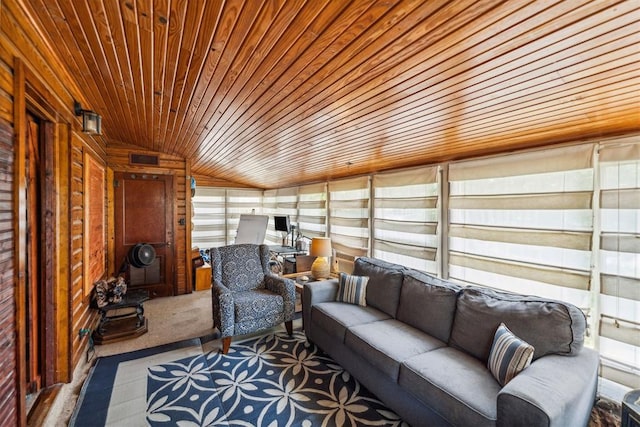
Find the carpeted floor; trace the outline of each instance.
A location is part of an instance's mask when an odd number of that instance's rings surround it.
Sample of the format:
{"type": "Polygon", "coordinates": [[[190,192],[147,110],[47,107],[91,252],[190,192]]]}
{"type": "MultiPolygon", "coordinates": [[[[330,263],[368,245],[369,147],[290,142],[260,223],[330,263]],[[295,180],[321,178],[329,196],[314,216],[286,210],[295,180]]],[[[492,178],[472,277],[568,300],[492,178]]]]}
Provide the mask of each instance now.
{"type": "MultiPolygon", "coordinates": [[[[96,357],[105,357],[113,355],[120,355],[137,350],[144,349],[195,337],[205,336],[213,331],[211,327],[211,296],[210,291],[200,291],[192,294],[151,300],[145,303],[145,314],[149,321],[149,332],[139,338],[96,347],[96,357]]],[[[92,364],[95,359],[91,363],[78,366],[73,383],[64,386],[66,391],[56,404],[57,408],[51,413],[46,425],[57,426],[67,426],[92,364]]],[[[599,399],[593,410],[589,427],[620,427],[620,404],[603,399],[599,399]]],[[[216,340],[205,344],[210,351],[220,342],[216,340]]]]}
{"type": "Polygon", "coordinates": [[[70,426],[103,425],[109,426],[136,425],[165,426],[169,425],[288,426],[324,426],[331,425],[370,426],[407,426],[398,416],[387,408],[330,358],[306,340],[299,327],[290,338],[281,327],[272,333],[241,341],[235,341],[227,356],[219,353],[219,342],[215,341],[186,340],[176,344],[98,359],[84,387],[71,421],[70,426]]]}

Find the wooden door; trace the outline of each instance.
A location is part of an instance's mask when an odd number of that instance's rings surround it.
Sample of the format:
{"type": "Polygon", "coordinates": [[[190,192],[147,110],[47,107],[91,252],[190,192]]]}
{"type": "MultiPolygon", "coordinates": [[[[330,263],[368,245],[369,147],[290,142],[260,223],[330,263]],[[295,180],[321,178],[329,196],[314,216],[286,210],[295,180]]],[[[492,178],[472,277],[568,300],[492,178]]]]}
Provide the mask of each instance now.
{"type": "Polygon", "coordinates": [[[130,289],[147,289],[152,297],[175,295],[174,253],[173,212],[173,177],[169,175],[143,174],[117,171],[114,175],[114,202],[115,216],[114,220],[115,236],[115,265],[126,273],[130,289]],[[145,243],[155,247],[156,259],[148,266],[140,268],[131,265],[126,261],[131,250],[137,243],[145,243]]]}
{"type": "Polygon", "coordinates": [[[42,295],[42,272],[41,263],[43,259],[42,234],[42,182],[40,136],[40,126],[37,120],[31,115],[27,115],[26,150],[26,181],[27,221],[26,272],[25,276],[26,288],[25,296],[26,302],[25,318],[26,330],[26,350],[27,362],[26,367],[27,393],[32,394],[38,392],[42,385],[42,362],[44,358],[43,350],[42,325],[43,304],[42,295]]]}

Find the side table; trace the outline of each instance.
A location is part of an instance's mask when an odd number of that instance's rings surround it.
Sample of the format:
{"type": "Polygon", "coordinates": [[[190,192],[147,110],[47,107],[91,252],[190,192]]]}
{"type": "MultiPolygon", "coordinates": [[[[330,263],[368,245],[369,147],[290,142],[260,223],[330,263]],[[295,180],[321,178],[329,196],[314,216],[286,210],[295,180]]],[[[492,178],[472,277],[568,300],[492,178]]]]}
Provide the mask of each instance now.
{"type": "Polygon", "coordinates": [[[640,427],[640,389],[636,389],[629,392],[624,396],[622,403],[622,408],[621,427],[640,427]]]}
{"type": "Polygon", "coordinates": [[[144,315],[143,303],[149,299],[149,293],[145,290],[134,290],[128,292],[120,302],[108,304],[102,307],[96,307],[100,314],[100,318],[98,326],[92,335],[93,340],[95,344],[103,344],[122,340],[140,336],[148,331],[148,323],[144,315]],[[114,312],[121,309],[128,309],[124,313],[114,312]]]}
{"type": "MultiPolygon", "coordinates": [[[[303,295],[305,286],[312,286],[316,283],[323,282],[329,280],[336,280],[333,274],[328,279],[317,280],[313,278],[310,271],[301,272],[285,275],[282,277],[293,279],[295,282],[297,300],[299,297],[300,303],[299,305],[296,301],[296,313],[304,310],[304,299],[303,295]],[[303,281],[300,279],[305,276],[307,276],[309,280],[303,281]]],[[[303,320],[302,328],[304,331],[304,315],[302,320],[303,320]]]]}

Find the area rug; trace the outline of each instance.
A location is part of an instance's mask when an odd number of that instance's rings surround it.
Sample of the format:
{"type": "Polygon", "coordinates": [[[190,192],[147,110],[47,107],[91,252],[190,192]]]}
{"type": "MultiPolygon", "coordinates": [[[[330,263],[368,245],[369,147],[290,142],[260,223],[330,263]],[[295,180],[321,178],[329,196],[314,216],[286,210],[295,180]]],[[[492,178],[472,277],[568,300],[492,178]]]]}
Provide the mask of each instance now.
{"type": "Polygon", "coordinates": [[[70,422],[71,426],[149,425],[154,426],[306,426],[408,426],[395,413],[388,409],[343,369],[314,345],[308,343],[302,331],[296,330],[291,337],[282,331],[243,341],[234,341],[227,355],[223,355],[201,340],[190,340],[166,346],[98,359],[88,376],[70,422]]]}

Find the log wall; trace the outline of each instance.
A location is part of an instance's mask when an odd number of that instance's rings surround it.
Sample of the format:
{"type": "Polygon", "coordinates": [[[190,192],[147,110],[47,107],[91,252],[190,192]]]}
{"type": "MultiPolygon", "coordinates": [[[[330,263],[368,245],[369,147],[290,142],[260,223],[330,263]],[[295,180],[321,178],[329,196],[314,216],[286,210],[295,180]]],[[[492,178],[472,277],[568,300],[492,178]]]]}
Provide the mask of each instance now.
{"type": "MultiPolygon", "coordinates": [[[[165,154],[140,149],[133,146],[114,142],[110,142],[107,148],[107,159],[108,167],[114,172],[133,172],[141,174],[169,174],[173,176],[173,192],[175,196],[173,210],[175,283],[174,288],[174,294],[179,295],[191,292],[191,271],[187,267],[191,262],[190,256],[191,234],[190,221],[186,219],[190,217],[190,183],[188,179],[188,162],[181,158],[165,154]],[[154,166],[131,164],[130,159],[131,154],[158,156],[158,165],[154,166]],[[180,219],[185,219],[183,224],[180,219]]],[[[109,206],[113,206],[113,191],[109,190],[109,206]]],[[[113,251],[111,249],[109,263],[113,263],[113,251]]],[[[108,239],[113,240],[113,232],[108,239]]]]}

